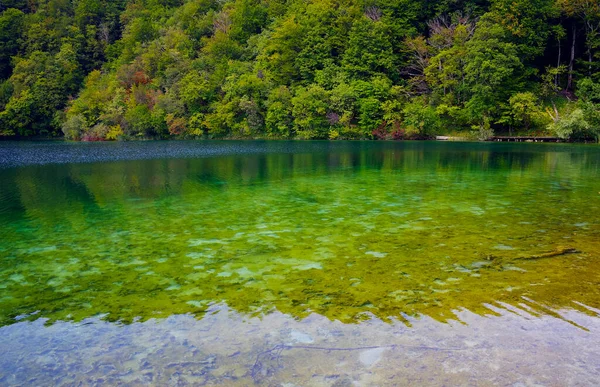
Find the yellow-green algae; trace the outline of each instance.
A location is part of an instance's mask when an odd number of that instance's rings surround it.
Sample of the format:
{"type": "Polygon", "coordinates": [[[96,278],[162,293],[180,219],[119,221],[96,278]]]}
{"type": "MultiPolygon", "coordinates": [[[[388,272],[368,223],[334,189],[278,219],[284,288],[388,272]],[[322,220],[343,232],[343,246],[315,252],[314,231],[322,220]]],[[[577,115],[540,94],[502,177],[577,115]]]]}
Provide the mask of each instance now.
{"type": "Polygon", "coordinates": [[[557,310],[572,308],[593,315],[600,304],[600,151],[596,147],[494,144],[473,149],[464,144],[358,145],[338,152],[266,154],[209,158],[34,166],[0,170],[0,227],[0,325],[7,325],[21,319],[79,320],[96,315],[124,323],[187,313],[201,317],[211,304],[224,303],[240,313],[256,316],[275,310],[301,319],[313,312],[348,324],[374,316],[386,321],[424,314],[443,322],[456,317],[454,311],[465,309],[483,315],[496,313],[486,305],[508,304],[540,314],[560,315],[557,310]],[[517,259],[538,256],[562,249],[573,249],[578,252],[539,259],[517,259]]]}

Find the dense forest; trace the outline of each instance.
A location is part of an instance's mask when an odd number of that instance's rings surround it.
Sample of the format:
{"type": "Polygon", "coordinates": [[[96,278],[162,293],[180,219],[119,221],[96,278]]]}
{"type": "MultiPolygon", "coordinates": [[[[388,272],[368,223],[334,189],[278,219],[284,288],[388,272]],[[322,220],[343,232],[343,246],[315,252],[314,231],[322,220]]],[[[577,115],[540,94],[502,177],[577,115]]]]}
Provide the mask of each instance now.
{"type": "Polygon", "coordinates": [[[595,0],[96,0],[0,0],[0,136],[34,137],[45,136],[82,140],[108,140],[142,138],[202,138],[399,139],[424,138],[443,133],[486,139],[494,133],[522,133],[558,136],[569,140],[600,138],[600,3],[595,0]]]}

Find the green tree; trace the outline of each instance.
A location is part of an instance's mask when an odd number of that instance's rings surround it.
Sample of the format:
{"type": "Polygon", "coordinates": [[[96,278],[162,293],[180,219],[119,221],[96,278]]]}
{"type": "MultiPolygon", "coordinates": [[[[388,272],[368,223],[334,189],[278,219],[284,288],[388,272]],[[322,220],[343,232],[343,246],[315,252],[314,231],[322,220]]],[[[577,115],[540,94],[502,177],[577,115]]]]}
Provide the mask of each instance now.
{"type": "Polygon", "coordinates": [[[466,77],[466,70],[467,44],[471,38],[476,26],[467,18],[461,18],[453,23],[446,17],[430,22],[430,52],[437,53],[428,60],[428,65],[424,70],[425,79],[431,89],[435,99],[450,105],[459,105],[465,102],[467,92],[465,83],[466,77]]]}
{"type": "Polygon", "coordinates": [[[352,77],[359,78],[369,78],[376,74],[387,74],[396,77],[395,71],[397,68],[397,58],[394,54],[392,44],[389,38],[390,32],[388,28],[381,21],[373,20],[365,16],[355,22],[349,36],[348,44],[342,62],[343,67],[352,77]]]}
{"type": "Polygon", "coordinates": [[[542,125],[545,120],[538,99],[532,92],[526,92],[522,93],[518,93],[510,97],[508,107],[500,121],[500,123],[508,124],[510,129],[515,128],[521,128],[528,130],[533,126],[542,125]]]}
{"type": "Polygon", "coordinates": [[[411,133],[416,133],[418,137],[427,138],[436,134],[440,127],[440,119],[434,107],[428,104],[425,98],[419,97],[406,104],[403,110],[404,118],[403,124],[411,133]]]}
{"type": "Polygon", "coordinates": [[[558,0],[558,3],[567,15],[572,17],[576,17],[580,19],[584,26],[586,36],[585,41],[586,43],[588,67],[587,76],[593,76],[592,72],[595,66],[594,63],[594,53],[600,46],[600,5],[597,1],[583,0],[558,0]]]}
{"type": "Polygon", "coordinates": [[[530,60],[535,58],[543,53],[549,37],[551,33],[551,25],[547,19],[558,16],[559,12],[559,8],[555,0],[492,0],[492,5],[491,10],[495,21],[503,26],[510,33],[510,41],[516,44],[520,52],[526,59],[530,60]]]}
{"type": "Polygon", "coordinates": [[[19,47],[22,45],[21,38],[24,25],[25,17],[24,13],[17,9],[11,8],[11,9],[4,10],[0,16],[0,80],[8,78],[12,72],[11,58],[19,52],[19,47]]]}
{"type": "Polygon", "coordinates": [[[583,112],[585,121],[589,123],[589,136],[593,137],[597,140],[600,140],[600,82],[595,82],[589,78],[586,78],[578,82],[577,87],[577,95],[580,99],[578,104],[583,112]]]}
{"type": "Polygon", "coordinates": [[[487,117],[494,117],[498,115],[498,107],[506,104],[511,95],[522,90],[523,86],[523,73],[524,67],[519,57],[517,46],[507,40],[507,32],[501,25],[493,23],[489,18],[484,18],[479,23],[472,39],[467,43],[465,75],[465,82],[469,90],[470,98],[466,105],[472,118],[480,121],[487,117]]]}
{"type": "MultiPolygon", "coordinates": [[[[580,137],[587,138],[592,127],[585,117],[585,115],[582,109],[576,109],[565,117],[560,119],[549,125],[548,129],[559,137],[564,139],[568,139],[580,137]]],[[[597,140],[598,133],[595,136],[597,140]]]]}
{"type": "Polygon", "coordinates": [[[265,120],[266,130],[269,135],[275,137],[289,137],[294,135],[293,128],[293,118],[292,111],[293,107],[292,102],[292,94],[288,87],[284,86],[281,86],[271,91],[271,92],[266,103],[267,111],[265,120]]]}
{"type": "Polygon", "coordinates": [[[77,89],[81,78],[75,52],[70,44],[64,44],[58,53],[54,56],[41,52],[34,52],[27,58],[17,59],[10,81],[15,91],[2,112],[2,121],[10,126],[15,133],[23,136],[32,135],[58,134],[58,128],[53,120],[55,113],[64,107],[68,99],[77,89]]]}
{"type": "Polygon", "coordinates": [[[313,138],[320,139],[325,139],[329,137],[329,133],[330,125],[327,119],[328,105],[328,92],[319,86],[313,85],[307,88],[301,87],[297,88],[294,96],[292,99],[292,113],[294,117],[294,129],[296,133],[300,138],[307,139],[313,138]]]}

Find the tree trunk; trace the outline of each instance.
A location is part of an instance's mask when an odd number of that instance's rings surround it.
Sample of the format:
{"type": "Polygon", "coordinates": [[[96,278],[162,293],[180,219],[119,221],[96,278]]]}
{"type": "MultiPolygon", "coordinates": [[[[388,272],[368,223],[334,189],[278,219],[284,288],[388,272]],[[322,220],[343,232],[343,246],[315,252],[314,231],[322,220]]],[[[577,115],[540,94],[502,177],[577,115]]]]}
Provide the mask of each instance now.
{"type": "MultiPolygon", "coordinates": [[[[440,75],[442,75],[442,69],[443,71],[442,64],[442,60],[440,59],[438,68],[439,68],[440,75]]],[[[446,85],[444,81],[444,85],[443,90],[444,96],[446,96],[446,85]]]]}
{"type": "Polygon", "coordinates": [[[586,41],[588,49],[588,63],[589,61],[588,70],[588,76],[592,76],[592,68],[593,56],[592,52],[594,29],[592,25],[590,20],[585,21],[586,31],[586,41]]]}
{"type": "Polygon", "coordinates": [[[591,43],[590,46],[588,49],[588,59],[589,63],[588,72],[588,76],[590,76],[591,78],[592,72],[592,65],[593,59],[592,54],[591,43]]]}
{"type": "Polygon", "coordinates": [[[567,90],[572,90],[573,72],[575,56],[576,34],[576,26],[577,25],[573,24],[572,31],[572,39],[571,54],[569,67],[568,76],[567,90]]]}
{"type": "Polygon", "coordinates": [[[558,53],[557,68],[557,72],[555,76],[555,86],[557,89],[560,81],[560,75],[558,71],[560,67],[561,61],[562,49],[562,45],[560,39],[558,39],[558,53]]]}

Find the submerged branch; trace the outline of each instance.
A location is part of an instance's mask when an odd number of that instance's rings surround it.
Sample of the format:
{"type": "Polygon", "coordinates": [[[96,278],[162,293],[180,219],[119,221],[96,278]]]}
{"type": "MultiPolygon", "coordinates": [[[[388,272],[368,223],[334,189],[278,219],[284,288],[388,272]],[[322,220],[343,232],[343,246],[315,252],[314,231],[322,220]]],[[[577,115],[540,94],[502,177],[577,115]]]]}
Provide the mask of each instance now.
{"type": "Polygon", "coordinates": [[[553,251],[539,254],[516,257],[501,257],[493,255],[489,255],[485,258],[489,261],[493,261],[495,263],[505,262],[518,261],[537,260],[541,259],[557,257],[572,254],[576,254],[581,252],[574,248],[559,248],[553,251]]]}
{"type": "Polygon", "coordinates": [[[580,251],[579,251],[574,248],[562,248],[552,252],[544,253],[537,255],[525,256],[514,258],[514,260],[533,260],[549,258],[566,255],[580,253],[580,251]]]}

